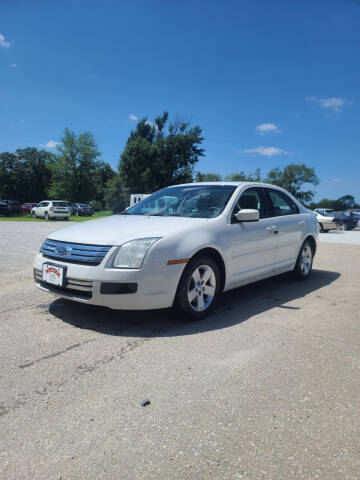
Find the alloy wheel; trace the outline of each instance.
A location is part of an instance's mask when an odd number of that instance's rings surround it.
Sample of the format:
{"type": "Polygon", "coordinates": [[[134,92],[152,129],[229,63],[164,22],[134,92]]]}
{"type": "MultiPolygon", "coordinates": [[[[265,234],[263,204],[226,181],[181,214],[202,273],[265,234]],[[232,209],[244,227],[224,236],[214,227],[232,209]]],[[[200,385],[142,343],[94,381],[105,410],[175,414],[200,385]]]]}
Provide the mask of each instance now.
{"type": "Polygon", "coordinates": [[[300,268],[303,275],[308,275],[311,269],[312,263],[312,259],[313,255],[311,247],[308,242],[306,243],[303,248],[301,254],[300,268]]]}
{"type": "Polygon", "coordinates": [[[216,276],[214,270],[208,265],[201,265],[196,267],[191,276],[188,285],[188,289],[187,296],[190,307],[196,312],[203,312],[210,306],[213,301],[216,291],[216,276]]]}

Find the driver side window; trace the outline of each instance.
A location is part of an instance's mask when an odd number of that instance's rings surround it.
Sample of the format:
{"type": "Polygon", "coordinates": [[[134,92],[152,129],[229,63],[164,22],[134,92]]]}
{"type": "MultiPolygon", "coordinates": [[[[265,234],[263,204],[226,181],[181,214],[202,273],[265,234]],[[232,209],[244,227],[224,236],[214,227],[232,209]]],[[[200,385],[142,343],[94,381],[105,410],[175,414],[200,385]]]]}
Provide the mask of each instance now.
{"type": "Polygon", "coordinates": [[[259,210],[259,215],[260,219],[267,218],[268,216],[267,205],[264,193],[262,189],[258,187],[253,187],[245,190],[241,195],[238,200],[236,204],[233,212],[234,214],[238,212],[242,209],[254,209],[259,210]]]}

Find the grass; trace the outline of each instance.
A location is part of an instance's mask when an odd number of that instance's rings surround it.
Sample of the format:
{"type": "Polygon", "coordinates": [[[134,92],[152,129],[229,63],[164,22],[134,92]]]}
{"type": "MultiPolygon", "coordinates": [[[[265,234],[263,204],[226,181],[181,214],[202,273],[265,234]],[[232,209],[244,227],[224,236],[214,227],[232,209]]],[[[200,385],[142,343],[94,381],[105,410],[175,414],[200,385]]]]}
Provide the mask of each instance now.
{"type": "MultiPolygon", "coordinates": [[[[31,222],[42,222],[46,221],[45,219],[35,218],[31,217],[30,213],[26,213],[22,215],[6,217],[7,216],[0,216],[0,221],[15,221],[20,222],[24,221],[31,222]]],[[[71,215],[68,221],[80,222],[90,220],[107,216],[112,215],[113,211],[107,211],[103,211],[95,212],[92,217],[78,216],[71,215]]],[[[65,222],[62,220],[56,219],[54,220],[47,220],[49,221],[56,222],[54,221],[60,222],[58,221],[65,222]]]]}

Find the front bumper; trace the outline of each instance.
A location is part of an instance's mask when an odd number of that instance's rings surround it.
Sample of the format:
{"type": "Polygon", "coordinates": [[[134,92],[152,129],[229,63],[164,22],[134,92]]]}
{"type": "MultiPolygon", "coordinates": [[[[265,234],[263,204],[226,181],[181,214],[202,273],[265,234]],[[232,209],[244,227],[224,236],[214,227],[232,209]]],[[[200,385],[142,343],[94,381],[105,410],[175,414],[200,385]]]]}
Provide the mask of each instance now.
{"type": "Polygon", "coordinates": [[[164,262],[145,263],[140,270],[106,268],[106,258],[97,266],[91,266],[68,263],[48,258],[38,252],[34,262],[34,279],[41,290],[79,302],[107,307],[122,310],[143,310],[165,308],[171,307],[173,303],[180,278],[185,264],[169,265],[164,262]],[[52,263],[66,268],[66,281],[64,287],[56,287],[42,282],[42,268],[44,263],[52,263]],[[124,285],[124,288],[111,288],[110,284],[124,285]],[[105,283],[108,288],[103,288],[105,283]],[[101,293],[105,291],[110,293],[101,293]],[[116,293],[121,291],[125,293],[116,293]]]}

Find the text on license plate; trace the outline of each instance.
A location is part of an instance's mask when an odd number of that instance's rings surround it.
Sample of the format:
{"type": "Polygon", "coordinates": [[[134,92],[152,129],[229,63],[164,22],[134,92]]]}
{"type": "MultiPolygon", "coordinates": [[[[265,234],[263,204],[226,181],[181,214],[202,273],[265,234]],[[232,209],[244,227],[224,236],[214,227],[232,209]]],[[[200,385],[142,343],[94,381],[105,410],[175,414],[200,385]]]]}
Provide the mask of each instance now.
{"type": "Polygon", "coordinates": [[[63,284],[64,271],[63,267],[51,264],[45,264],[47,263],[43,264],[42,279],[45,282],[58,286],[62,286],[63,284]]]}

